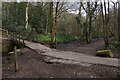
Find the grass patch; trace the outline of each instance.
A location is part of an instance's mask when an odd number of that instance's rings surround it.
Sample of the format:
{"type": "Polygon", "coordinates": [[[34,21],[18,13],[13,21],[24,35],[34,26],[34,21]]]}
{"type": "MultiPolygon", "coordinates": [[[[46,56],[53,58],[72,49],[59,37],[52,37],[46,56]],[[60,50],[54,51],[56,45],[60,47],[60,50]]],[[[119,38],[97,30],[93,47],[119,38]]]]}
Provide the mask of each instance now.
{"type": "MultiPolygon", "coordinates": [[[[51,38],[50,35],[46,35],[40,34],[39,36],[38,34],[37,40],[43,42],[50,43],[51,42],[51,38]]],[[[58,37],[56,38],[57,42],[58,43],[62,43],[69,42],[75,40],[77,40],[73,37],[58,37]]]]}
{"type": "Polygon", "coordinates": [[[25,36],[20,35],[16,35],[16,37],[18,37],[26,39],[28,38],[25,36]]]}
{"type": "Polygon", "coordinates": [[[52,42],[51,41],[51,39],[49,35],[43,35],[41,34],[37,36],[37,41],[48,43],[52,42]]]}
{"type": "MultiPolygon", "coordinates": [[[[47,43],[49,43],[47,44],[51,43],[51,39],[50,35],[38,34],[36,37],[36,41],[47,43]]],[[[56,37],[57,43],[64,43],[69,42],[77,39],[74,37],[58,37],[57,38],[56,37]]],[[[26,39],[32,39],[34,38],[30,36],[28,37],[21,35],[16,35],[16,37],[18,37],[26,39]]]]}

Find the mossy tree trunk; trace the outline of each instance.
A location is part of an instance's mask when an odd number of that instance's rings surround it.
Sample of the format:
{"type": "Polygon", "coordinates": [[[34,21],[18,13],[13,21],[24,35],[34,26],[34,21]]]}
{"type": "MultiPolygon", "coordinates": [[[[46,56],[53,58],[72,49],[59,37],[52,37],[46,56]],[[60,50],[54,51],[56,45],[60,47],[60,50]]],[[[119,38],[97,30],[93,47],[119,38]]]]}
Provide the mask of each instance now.
{"type": "Polygon", "coordinates": [[[58,20],[57,16],[58,18],[58,6],[59,2],[57,2],[56,5],[55,10],[55,14],[53,15],[54,17],[54,21],[52,33],[53,35],[53,42],[52,40],[53,44],[53,47],[56,48],[57,42],[56,38],[57,34],[58,23],[57,18],[58,20]]]}
{"type": "Polygon", "coordinates": [[[53,2],[50,2],[49,5],[50,5],[49,16],[49,23],[50,29],[51,41],[51,48],[52,46],[53,44],[54,46],[53,42],[53,38],[54,36],[53,33],[53,29],[52,31],[53,27],[53,2]]]}

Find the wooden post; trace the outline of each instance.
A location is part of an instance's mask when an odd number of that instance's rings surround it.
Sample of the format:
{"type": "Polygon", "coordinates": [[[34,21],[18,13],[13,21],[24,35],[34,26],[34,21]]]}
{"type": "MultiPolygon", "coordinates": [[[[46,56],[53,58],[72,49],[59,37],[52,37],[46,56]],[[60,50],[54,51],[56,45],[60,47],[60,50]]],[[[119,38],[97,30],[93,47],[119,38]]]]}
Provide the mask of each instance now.
{"type": "Polygon", "coordinates": [[[18,67],[17,58],[17,50],[16,52],[17,48],[18,47],[14,46],[14,60],[15,72],[18,71],[18,67]]]}

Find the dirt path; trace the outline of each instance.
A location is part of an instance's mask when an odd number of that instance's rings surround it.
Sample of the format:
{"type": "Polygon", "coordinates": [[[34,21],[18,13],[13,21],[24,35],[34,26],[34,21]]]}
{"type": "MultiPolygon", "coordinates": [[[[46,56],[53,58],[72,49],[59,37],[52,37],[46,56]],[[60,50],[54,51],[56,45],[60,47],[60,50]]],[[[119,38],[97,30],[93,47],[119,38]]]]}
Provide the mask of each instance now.
{"type": "MultiPolygon", "coordinates": [[[[54,49],[50,49],[52,48],[46,47],[47,46],[41,44],[28,41],[25,40],[24,43],[25,41],[25,45],[33,50],[34,50],[40,54],[49,56],[57,58],[67,59],[77,61],[81,63],[85,63],[96,64],[100,64],[112,66],[118,66],[118,59],[110,58],[104,58],[93,56],[85,55],[84,52],[83,53],[79,53],[67,51],[61,51],[54,49]]],[[[102,43],[104,42],[100,40],[98,41],[100,42],[96,42],[89,44],[83,46],[86,48],[81,49],[81,46],[80,48],[82,51],[87,51],[86,53],[90,54],[90,52],[93,53],[93,51],[95,52],[96,52],[95,49],[100,48],[98,47],[103,47],[102,43]],[[91,48],[88,47],[92,46],[91,47],[91,48]],[[94,46],[97,45],[96,47],[94,46]],[[92,52],[91,50],[92,50],[93,50],[92,52]]],[[[79,48],[80,47],[74,49],[80,50],[79,49],[79,48]]],[[[72,50],[74,50],[73,48],[72,50]]]]}
{"type": "MultiPolygon", "coordinates": [[[[9,60],[3,58],[3,64],[5,64],[5,65],[2,69],[3,72],[2,75],[3,78],[104,78],[102,77],[111,78],[115,77],[114,78],[118,77],[118,71],[119,71],[118,67],[109,66],[105,65],[100,65],[101,63],[103,64],[116,65],[114,66],[118,65],[117,60],[118,59],[106,59],[106,57],[103,61],[103,58],[98,58],[78,53],[65,51],[53,50],[43,45],[37,43],[33,43],[28,41],[25,41],[25,43],[29,48],[34,49],[34,51],[27,48],[27,49],[22,50],[23,55],[19,56],[18,58],[19,70],[18,72],[14,72],[14,67],[12,58],[9,60]],[[71,60],[74,59],[81,62],[82,60],[82,62],[86,61],[87,62],[91,62],[96,63],[97,61],[97,64],[92,64],[89,66],[73,65],[69,64],[55,63],[47,63],[43,61],[44,59],[45,58],[49,56],[56,57],[56,58],[71,59],[71,60]],[[39,52],[36,52],[37,51],[39,52]],[[45,56],[46,55],[48,56],[45,56]]],[[[84,45],[86,48],[86,46],[89,47],[91,46],[95,48],[93,49],[95,49],[99,48],[91,45],[96,45],[94,44],[96,43],[92,44],[92,43],[88,45],[84,45]]],[[[99,41],[98,44],[100,48],[102,45],[101,42],[103,41],[99,41]],[[101,46],[99,45],[100,44],[101,44],[101,46]]],[[[87,49],[88,51],[91,49],[87,49]]]]}
{"type": "Polygon", "coordinates": [[[100,49],[104,49],[104,41],[101,39],[92,43],[86,44],[81,44],[78,42],[77,41],[75,42],[64,44],[60,44],[57,46],[57,50],[58,49],[66,51],[78,52],[78,53],[90,55],[95,56],[96,55],[96,51],[100,49]]]}
{"type": "Polygon", "coordinates": [[[62,64],[58,63],[60,64],[55,63],[51,64],[43,62],[43,58],[46,58],[46,56],[42,56],[42,55],[37,53],[34,51],[27,48],[23,48],[25,49],[21,49],[21,53],[25,53],[24,54],[18,57],[19,71],[15,72],[14,73],[14,68],[13,61],[11,58],[8,62],[8,60],[3,58],[4,59],[3,62],[5,65],[2,69],[2,77],[5,78],[117,78],[118,76],[118,69],[117,67],[113,67],[101,65],[91,65],[88,67],[76,65],[64,64],[62,64]]]}

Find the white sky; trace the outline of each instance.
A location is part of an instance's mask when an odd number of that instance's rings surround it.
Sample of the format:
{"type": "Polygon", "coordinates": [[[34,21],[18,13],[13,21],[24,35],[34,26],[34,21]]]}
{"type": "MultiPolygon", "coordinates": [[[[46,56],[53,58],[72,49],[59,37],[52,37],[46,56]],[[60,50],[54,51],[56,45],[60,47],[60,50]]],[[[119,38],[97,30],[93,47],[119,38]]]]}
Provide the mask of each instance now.
{"type": "MultiPolygon", "coordinates": [[[[22,2],[20,1],[27,2],[27,1],[34,2],[45,2],[58,1],[60,0],[1,0],[0,1],[1,2],[22,2]]],[[[71,2],[78,2],[81,0],[61,0],[59,1],[65,1],[66,3],[66,1],[71,2]]],[[[82,0],[80,1],[90,1],[88,0],[82,0]]],[[[111,0],[114,1],[120,1],[120,0],[111,0]]],[[[91,1],[96,1],[96,0],[90,0],[91,1]]],[[[97,0],[97,1],[99,1],[101,0],[97,0]]],[[[104,0],[107,1],[109,0],[104,0]]]]}
{"type": "MultiPolygon", "coordinates": [[[[59,0],[0,0],[0,1],[2,1],[2,2],[51,2],[51,1],[59,1],[59,0]]],[[[80,1],[84,1],[87,2],[87,1],[93,1],[93,2],[96,1],[96,0],[60,0],[60,1],[65,1],[65,2],[68,1],[68,2],[80,2],[80,1]]],[[[79,13],[79,10],[76,10],[76,11],[71,11],[70,13],[78,14],[79,13]]],[[[118,2],[118,1],[120,2],[120,0],[109,0],[109,1],[118,2]]],[[[84,10],[82,10],[82,14],[84,16],[86,15],[84,10]]],[[[110,6],[113,6],[113,3],[110,3],[110,6]]],[[[100,0],[97,0],[97,1],[100,1],[100,0]]],[[[107,2],[108,0],[105,0],[107,2]]],[[[103,2],[103,0],[101,0],[103,2]]],[[[107,7],[107,6],[106,6],[107,7]]]]}
{"type": "MultiPolygon", "coordinates": [[[[79,10],[76,10],[76,11],[72,11],[68,13],[74,13],[74,14],[78,14],[79,13],[79,10]]],[[[83,10],[81,12],[83,16],[86,16],[86,14],[85,11],[83,10]]],[[[112,2],[110,2],[110,9],[113,6],[113,3],[112,2]]],[[[110,0],[114,2],[117,2],[117,0],[110,0]]],[[[105,7],[108,8],[108,6],[105,7]]],[[[103,0],[102,1],[103,2],[103,0]]],[[[108,5],[106,4],[106,5],[108,5]]],[[[105,8],[103,7],[103,8],[105,8]]],[[[104,10],[104,9],[103,10],[104,10]]]]}

